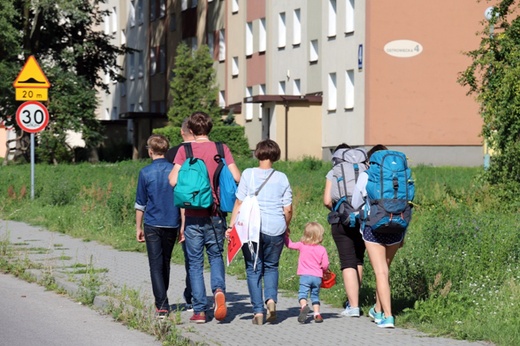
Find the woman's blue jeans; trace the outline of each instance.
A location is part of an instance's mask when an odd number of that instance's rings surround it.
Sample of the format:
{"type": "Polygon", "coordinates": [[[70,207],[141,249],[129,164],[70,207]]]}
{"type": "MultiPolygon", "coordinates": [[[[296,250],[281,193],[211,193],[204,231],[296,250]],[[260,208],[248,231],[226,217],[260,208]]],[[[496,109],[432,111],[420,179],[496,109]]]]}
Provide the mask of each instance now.
{"type": "Polygon", "coordinates": [[[155,305],[158,310],[169,310],[169,304],[167,295],[167,291],[169,287],[170,271],[170,263],[173,249],[177,238],[178,228],[165,228],[151,226],[144,224],[144,232],[151,276],[152,288],[155,300],[155,305]]]}
{"type": "Polygon", "coordinates": [[[184,234],[186,251],[189,261],[189,274],[191,285],[193,310],[197,313],[207,311],[207,304],[206,289],[204,279],[204,248],[206,252],[209,261],[211,278],[211,289],[213,294],[216,289],[222,289],[225,293],[225,269],[222,255],[223,251],[223,243],[225,232],[225,225],[223,219],[219,217],[186,217],[184,234]]]}
{"type": "Polygon", "coordinates": [[[279,261],[284,245],[284,234],[276,236],[270,236],[260,233],[260,246],[253,242],[254,252],[258,251],[258,257],[255,270],[254,265],[255,257],[251,252],[247,243],[242,246],[242,251],[244,256],[248,287],[250,295],[251,303],[253,306],[253,313],[264,313],[264,303],[271,299],[277,302],[279,271],[279,261]],[[262,278],[263,280],[263,291],[262,288],[262,278]]]}

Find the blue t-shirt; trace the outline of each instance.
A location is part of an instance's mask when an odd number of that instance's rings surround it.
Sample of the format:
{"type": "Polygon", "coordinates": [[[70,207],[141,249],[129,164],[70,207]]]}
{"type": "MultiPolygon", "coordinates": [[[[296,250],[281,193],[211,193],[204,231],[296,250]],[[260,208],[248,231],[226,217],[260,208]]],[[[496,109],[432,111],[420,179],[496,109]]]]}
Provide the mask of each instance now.
{"type": "Polygon", "coordinates": [[[162,158],[153,160],[151,164],[145,167],[140,171],[137,186],[135,209],[144,211],[144,224],[156,227],[167,227],[176,228],[180,226],[180,209],[174,206],[173,193],[173,188],[169,183],[168,176],[173,168],[173,164],[162,158]]]}
{"type": "MultiPolygon", "coordinates": [[[[287,177],[283,172],[275,171],[261,190],[257,197],[260,209],[261,219],[261,233],[272,236],[282,235],[286,229],[286,223],[283,208],[292,204],[292,191],[287,177]]],[[[247,168],[242,173],[236,196],[242,202],[247,195],[253,195],[268,177],[273,169],[247,168]]]]}

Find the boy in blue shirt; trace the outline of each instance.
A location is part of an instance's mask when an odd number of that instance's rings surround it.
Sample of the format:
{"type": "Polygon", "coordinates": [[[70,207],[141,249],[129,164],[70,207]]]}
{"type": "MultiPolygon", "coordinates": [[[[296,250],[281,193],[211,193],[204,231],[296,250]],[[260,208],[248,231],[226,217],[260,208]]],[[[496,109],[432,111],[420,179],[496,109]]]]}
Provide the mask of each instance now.
{"type": "Polygon", "coordinates": [[[138,242],[146,242],[152,286],[156,309],[156,317],[160,319],[166,318],[170,311],[167,293],[169,285],[171,255],[175,244],[180,225],[180,209],[174,206],[173,195],[173,188],[169,183],[168,176],[173,167],[172,163],[167,161],[164,156],[169,147],[169,142],[164,136],[153,134],[148,138],[147,143],[148,154],[152,159],[152,163],[140,171],[138,180],[135,205],[136,215],[136,237],[138,242]]]}

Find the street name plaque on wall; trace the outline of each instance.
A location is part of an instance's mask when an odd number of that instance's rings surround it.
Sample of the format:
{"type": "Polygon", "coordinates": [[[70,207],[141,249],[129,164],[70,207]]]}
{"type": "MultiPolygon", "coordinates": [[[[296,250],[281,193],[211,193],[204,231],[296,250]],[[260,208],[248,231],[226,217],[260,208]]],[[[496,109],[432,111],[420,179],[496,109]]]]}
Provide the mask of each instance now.
{"type": "Polygon", "coordinates": [[[423,48],[421,44],[415,41],[409,40],[395,40],[387,43],[384,47],[384,51],[388,54],[395,57],[402,58],[407,58],[416,56],[420,54],[423,50],[423,48]]]}

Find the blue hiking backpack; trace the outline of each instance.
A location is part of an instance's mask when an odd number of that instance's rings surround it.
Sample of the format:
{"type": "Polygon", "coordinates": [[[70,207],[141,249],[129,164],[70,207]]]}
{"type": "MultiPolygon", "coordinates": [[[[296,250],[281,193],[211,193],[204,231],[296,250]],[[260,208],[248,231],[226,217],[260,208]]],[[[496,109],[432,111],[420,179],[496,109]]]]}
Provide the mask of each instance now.
{"type": "Polygon", "coordinates": [[[213,178],[213,184],[217,198],[217,207],[220,212],[227,213],[232,212],[236,198],[237,184],[232,175],[226,163],[223,145],[221,142],[215,142],[217,149],[217,154],[214,158],[218,165],[213,178]]]}
{"type": "Polygon", "coordinates": [[[186,161],[182,164],[178,174],[177,184],[174,189],[174,205],[180,208],[193,209],[205,209],[211,207],[213,204],[213,195],[208,170],[203,160],[198,158],[194,158],[192,150],[191,143],[183,143],[186,153],[186,161]]]}
{"type": "Polygon", "coordinates": [[[400,233],[406,231],[412,216],[412,202],[414,198],[415,190],[414,182],[411,175],[411,170],[407,164],[407,159],[404,153],[390,150],[383,150],[373,153],[370,159],[370,166],[366,172],[368,175],[368,181],[366,186],[367,198],[365,205],[360,214],[363,222],[365,226],[369,226],[373,231],[383,233],[400,233]]]}

